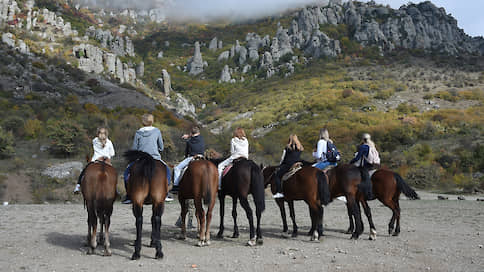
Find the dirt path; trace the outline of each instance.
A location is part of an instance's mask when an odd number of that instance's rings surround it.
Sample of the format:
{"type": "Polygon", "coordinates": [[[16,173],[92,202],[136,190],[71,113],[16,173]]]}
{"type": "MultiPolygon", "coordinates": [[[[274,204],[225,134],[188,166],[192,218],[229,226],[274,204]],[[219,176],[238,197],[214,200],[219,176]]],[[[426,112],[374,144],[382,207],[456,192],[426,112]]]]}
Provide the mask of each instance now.
{"type": "MultiPolygon", "coordinates": [[[[196,247],[195,231],[189,232],[189,239],[183,242],[173,238],[179,230],[173,226],[179,212],[178,202],[168,204],[163,215],[162,242],[165,258],[161,260],[153,260],[154,249],[146,247],[149,243],[151,208],[145,205],[142,257],[138,262],[129,259],[133,251],[132,243],[135,237],[134,219],[129,205],[115,204],[111,230],[112,257],[101,257],[102,248],[98,246],[98,254],[93,256],[87,255],[84,242],[87,231],[87,214],[82,205],[77,204],[41,205],[9,205],[0,207],[0,271],[153,271],[161,269],[165,271],[346,271],[443,271],[484,271],[484,202],[450,200],[446,201],[430,200],[411,201],[401,200],[402,216],[402,231],[399,237],[390,237],[385,231],[392,212],[377,201],[370,202],[379,237],[376,241],[368,241],[368,225],[365,217],[365,232],[359,241],[353,241],[343,232],[348,226],[345,207],[342,201],[334,201],[325,210],[325,236],[318,242],[310,242],[309,237],[304,235],[309,229],[308,207],[302,202],[296,204],[296,217],[300,232],[298,238],[281,238],[281,222],[279,212],[274,202],[268,198],[266,210],[263,215],[264,246],[245,247],[248,237],[247,220],[244,212],[239,206],[238,211],[241,236],[237,239],[228,238],[232,234],[231,203],[226,203],[226,239],[213,241],[212,246],[201,248],[196,247]]],[[[212,226],[212,236],[218,231],[219,215],[217,203],[212,226]]]]}

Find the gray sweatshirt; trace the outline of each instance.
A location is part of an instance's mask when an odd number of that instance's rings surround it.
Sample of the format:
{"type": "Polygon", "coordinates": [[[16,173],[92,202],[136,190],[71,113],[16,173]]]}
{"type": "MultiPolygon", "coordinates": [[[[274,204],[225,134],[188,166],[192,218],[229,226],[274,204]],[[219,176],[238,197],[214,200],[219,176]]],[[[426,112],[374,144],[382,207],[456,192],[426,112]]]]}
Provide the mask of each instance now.
{"type": "Polygon", "coordinates": [[[159,129],[151,126],[147,127],[143,127],[138,130],[135,135],[132,147],[133,150],[137,150],[145,152],[151,155],[155,160],[162,160],[159,152],[163,151],[163,141],[161,133],[159,129]]]}

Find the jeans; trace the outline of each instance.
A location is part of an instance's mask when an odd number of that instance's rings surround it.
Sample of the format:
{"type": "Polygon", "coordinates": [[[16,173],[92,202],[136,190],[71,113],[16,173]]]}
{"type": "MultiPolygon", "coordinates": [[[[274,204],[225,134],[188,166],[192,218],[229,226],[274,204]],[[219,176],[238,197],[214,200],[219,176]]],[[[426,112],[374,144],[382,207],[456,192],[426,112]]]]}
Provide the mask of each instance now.
{"type": "Polygon", "coordinates": [[[312,166],[317,168],[321,170],[323,170],[329,166],[337,166],[337,163],[335,162],[323,161],[325,162],[318,162],[312,165],[312,166]]]}
{"type": "Polygon", "coordinates": [[[233,162],[233,160],[237,158],[238,157],[233,157],[231,156],[226,159],[218,164],[217,169],[218,167],[218,176],[219,180],[218,185],[220,189],[221,187],[221,183],[223,171],[225,167],[226,167],[233,162]]]}
{"type": "Polygon", "coordinates": [[[181,173],[184,168],[188,166],[189,163],[193,160],[193,156],[188,156],[190,157],[187,157],[177,165],[174,167],[174,171],[173,180],[174,186],[178,186],[179,183],[181,178],[181,173]]]}

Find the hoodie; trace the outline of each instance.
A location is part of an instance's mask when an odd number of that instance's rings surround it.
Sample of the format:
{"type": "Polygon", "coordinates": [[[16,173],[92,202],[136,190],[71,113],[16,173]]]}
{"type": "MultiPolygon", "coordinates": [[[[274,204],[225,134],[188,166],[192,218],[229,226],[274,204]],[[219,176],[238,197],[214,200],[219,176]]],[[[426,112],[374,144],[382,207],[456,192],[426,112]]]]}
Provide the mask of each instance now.
{"type": "Polygon", "coordinates": [[[91,160],[92,161],[94,161],[103,157],[107,157],[109,159],[115,155],[114,147],[113,146],[112,142],[108,139],[106,139],[106,143],[104,147],[102,145],[101,139],[100,141],[98,137],[95,137],[92,142],[93,146],[94,154],[91,160]]]}
{"type": "Polygon", "coordinates": [[[242,157],[248,159],[249,148],[249,144],[247,139],[245,137],[241,139],[234,136],[231,140],[231,157],[235,158],[242,157]]]}
{"type": "Polygon", "coordinates": [[[160,152],[163,151],[163,141],[161,133],[159,129],[151,126],[147,127],[143,127],[136,131],[132,147],[133,150],[137,150],[145,152],[151,155],[155,160],[161,160],[160,152]]]}

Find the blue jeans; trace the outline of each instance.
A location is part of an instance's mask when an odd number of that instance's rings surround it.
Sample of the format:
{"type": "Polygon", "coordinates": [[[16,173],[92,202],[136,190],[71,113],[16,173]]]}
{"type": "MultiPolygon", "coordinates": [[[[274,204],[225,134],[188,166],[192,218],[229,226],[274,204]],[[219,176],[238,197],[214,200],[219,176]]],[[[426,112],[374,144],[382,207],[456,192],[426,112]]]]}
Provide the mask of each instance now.
{"type": "Polygon", "coordinates": [[[173,182],[174,186],[178,186],[181,178],[181,173],[184,168],[188,166],[189,163],[193,160],[193,156],[188,156],[190,157],[187,157],[177,165],[174,167],[173,182]]]}
{"type": "Polygon", "coordinates": [[[321,170],[323,170],[329,166],[337,166],[337,163],[335,162],[323,161],[325,162],[318,162],[312,165],[312,166],[317,168],[321,170]]]}

